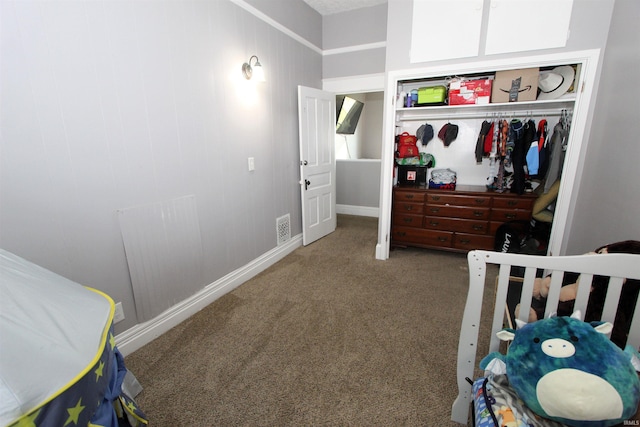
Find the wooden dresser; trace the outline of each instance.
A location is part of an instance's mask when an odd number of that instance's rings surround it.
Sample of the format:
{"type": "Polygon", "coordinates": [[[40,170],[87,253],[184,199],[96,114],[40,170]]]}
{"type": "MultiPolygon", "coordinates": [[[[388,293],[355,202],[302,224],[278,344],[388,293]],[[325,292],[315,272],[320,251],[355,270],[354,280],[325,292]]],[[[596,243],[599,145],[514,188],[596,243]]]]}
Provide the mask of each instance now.
{"type": "Polygon", "coordinates": [[[496,230],[505,222],[516,220],[530,220],[533,206],[536,196],[532,194],[519,195],[511,193],[497,193],[480,186],[458,186],[455,190],[438,190],[421,187],[394,187],[393,192],[391,239],[392,247],[403,247],[410,246],[439,249],[460,252],[466,252],[473,249],[482,249],[493,250],[496,230]]]}

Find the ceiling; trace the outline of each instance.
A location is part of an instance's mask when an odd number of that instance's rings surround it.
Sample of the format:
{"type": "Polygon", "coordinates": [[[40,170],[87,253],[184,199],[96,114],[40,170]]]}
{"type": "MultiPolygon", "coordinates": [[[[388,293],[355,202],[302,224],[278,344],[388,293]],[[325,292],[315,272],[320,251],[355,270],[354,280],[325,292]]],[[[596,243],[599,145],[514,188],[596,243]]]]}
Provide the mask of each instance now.
{"type": "Polygon", "coordinates": [[[387,3],[387,0],[303,0],[323,16],[352,10],[387,3]]]}

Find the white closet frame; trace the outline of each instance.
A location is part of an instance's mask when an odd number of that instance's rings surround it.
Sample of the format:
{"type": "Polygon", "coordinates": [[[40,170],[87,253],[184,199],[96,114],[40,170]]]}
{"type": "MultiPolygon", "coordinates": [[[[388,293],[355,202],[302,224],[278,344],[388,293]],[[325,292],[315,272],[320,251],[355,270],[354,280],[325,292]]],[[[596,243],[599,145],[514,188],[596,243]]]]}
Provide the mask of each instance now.
{"type": "MultiPolygon", "coordinates": [[[[384,103],[383,141],[381,158],[380,213],[378,228],[378,241],[376,247],[376,259],[389,259],[391,216],[396,108],[396,94],[399,81],[417,79],[429,79],[448,76],[481,73],[491,73],[501,70],[542,67],[550,67],[569,64],[581,64],[581,70],[577,84],[576,97],[573,109],[572,121],[560,188],[555,210],[548,249],[548,255],[565,255],[567,240],[565,230],[570,229],[573,211],[579,187],[577,179],[581,174],[590,129],[587,125],[593,113],[590,105],[593,100],[595,83],[600,55],[600,49],[513,58],[477,61],[468,63],[439,65],[426,68],[392,71],[388,72],[386,81],[384,103]]],[[[477,105],[478,112],[487,106],[477,105]]],[[[531,103],[529,108],[535,108],[535,103],[531,103]]]]}

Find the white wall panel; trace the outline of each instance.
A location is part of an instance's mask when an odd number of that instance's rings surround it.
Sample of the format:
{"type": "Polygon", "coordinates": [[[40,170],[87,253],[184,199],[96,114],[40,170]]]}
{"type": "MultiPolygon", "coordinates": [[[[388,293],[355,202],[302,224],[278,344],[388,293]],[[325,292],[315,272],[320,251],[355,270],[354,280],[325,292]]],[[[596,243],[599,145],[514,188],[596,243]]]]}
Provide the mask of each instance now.
{"type": "Polygon", "coordinates": [[[134,293],[136,310],[139,321],[148,321],[182,300],[194,294],[203,287],[203,257],[196,201],[194,196],[186,196],[177,199],[118,210],[118,216],[134,293]]]}

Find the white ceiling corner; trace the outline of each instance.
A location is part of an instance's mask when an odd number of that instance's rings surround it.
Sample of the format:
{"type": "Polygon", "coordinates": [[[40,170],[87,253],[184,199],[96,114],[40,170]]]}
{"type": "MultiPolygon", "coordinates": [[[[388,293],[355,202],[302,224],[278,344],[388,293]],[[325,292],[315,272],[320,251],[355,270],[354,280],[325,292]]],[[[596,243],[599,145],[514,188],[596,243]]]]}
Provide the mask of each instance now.
{"type": "Polygon", "coordinates": [[[388,0],[303,0],[323,16],[363,8],[387,3],[388,0]]]}

